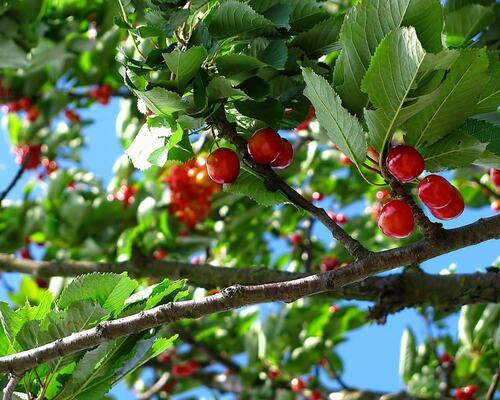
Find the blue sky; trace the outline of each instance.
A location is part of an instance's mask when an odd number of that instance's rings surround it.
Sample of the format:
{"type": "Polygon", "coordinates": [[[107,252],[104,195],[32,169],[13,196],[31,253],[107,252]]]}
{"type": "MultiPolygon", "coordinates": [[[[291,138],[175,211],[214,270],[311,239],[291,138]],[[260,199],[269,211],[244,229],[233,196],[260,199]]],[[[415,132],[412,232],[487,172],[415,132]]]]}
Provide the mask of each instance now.
{"type": "MultiPolygon", "coordinates": [[[[399,345],[401,334],[405,327],[410,326],[421,339],[425,334],[425,326],[419,315],[414,310],[406,310],[390,317],[385,325],[371,325],[353,332],[349,336],[349,340],[339,346],[338,351],[344,359],[345,367],[344,379],[347,384],[365,389],[394,391],[401,388],[401,383],[398,375],[399,345]]],[[[115,118],[118,111],[118,102],[115,98],[107,107],[97,105],[88,110],[82,112],[82,117],[94,119],[95,123],[86,129],[87,147],[82,153],[82,166],[94,172],[106,185],[112,176],[111,169],[117,157],[124,154],[115,133],[115,118]]],[[[427,262],[423,266],[427,272],[436,273],[456,262],[458,272],[472,272],[490,265],[499,256],[498,243],[491,241],[436,258],[427,262]]],[[[3,190],[17,170],[10,148],[6,132],[0,127],[0,190],[3,190]]],[[[479,218],[489,216],[493,213],[488,206],[481,209],[467,209],[461,217],[456,220],[445,223],[445,227],[454,227],[473,222],[479,218]]],[[[134,395],[126,390],[122,384],[113,390],[116,398],[122,400],[135,399],[134,395]]],[[[23,184],[34,176],[28,173],[8,198],[19,199],[23,184]]],[[[447,320],[450,333],[456,334],[457,316],[453,316],[447,320]]],[[[327,232],[320,227],[315,232],[319,238],[326,240],[327,232]]],[[[213,398],[208,391],[198,391],[197,398],[213,398]]],[[[8,300],[4,288],[0,286],[0,300],[8,300]]],[[[8,280],[14,284],[18,281],[18,276],[10,275],[8,280]]],[[[359,212],[361,205],[346,210],[353,213],[359,212]]],[[[283,252],[283,244],[276,244],[276,252],[283,252]]],[[[369,307],[368,303],[360,303],[362,307],[369,307]]],[[[174,397],[182,400],[183,395],[174,397]]]]}

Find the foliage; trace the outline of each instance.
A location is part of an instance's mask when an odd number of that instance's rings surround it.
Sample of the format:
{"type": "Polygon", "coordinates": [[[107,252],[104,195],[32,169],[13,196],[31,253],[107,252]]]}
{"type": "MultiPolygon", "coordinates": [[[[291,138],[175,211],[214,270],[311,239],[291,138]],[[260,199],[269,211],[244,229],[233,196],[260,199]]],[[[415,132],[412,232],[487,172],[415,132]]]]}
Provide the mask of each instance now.
{"type": "MultiPolygon", "coordinates": [[[[30,1],[9,0],[0,6],[0,100],[9,112],[18,99],[29,98],[34,108],[5,113],[2,121],[14,150],[26,145],[41,145],[40,165],[23,191],[23,201],[3,202],[0,212],[0,252],[27,254],[40,244],[44,260],[127,261],[142,257],[247,268],[264,265],[276,270],[318,272],[324,256],[337,257],[341,263],[353,260],[339,242],[325,243],[312,234],[308,217],[278,191],[273,191],[244,163],[237,182],[219,187],[209,181],[202,165],[213,146],[236,147],[212,123],[224,114],[243,139],[262,126],[280,130],[294,144],[294,163],[278,175],[310,200],[315,192],[328,195],[318,204],[339,216],[349,204],[366,205],[366,212],[350,212],[343,228],[371,251],[408,244],[422,237],[420,232],[397,242],[380,234],[375,217],[381,205],[376,193],[385,182],[373,169],[381,168],[389,146],[403,142],[414,145],[425,158],[427,171],[448,171],[469,207],[479,208],[498,200],[498,192],[488,175],[488,167],[500,168],[498,23],[500,7],[495,1],[379,0],[346,1],[320,0],[226,0],[30,1]],[[105,104],[112,98],[121,97],[115,129],[125,154],[114,163],[113,178],[106,189],[99,177],[81,167],[80,152],[86,146],[85,129],[94,122],[88,108],[105,104]],[[294,232],[309,240],[296,246],[286,240],[294,232]],[[294,129],[305,121],[312,105],[317,116],[302,129],[294,129]],[[373,149],[380,154],[378,166],[369,162],[373,149]]],[[[251,398],[294,398],[287,386],[291,378],[323,369],[334,380],[341,376],[346,361],[340,359],[336,347],[369,320],[363,306],[341,304],[338,310],[324,299],[310,298],[288,305],[221,313],[196,321],[183,321],[99,346],[29,370],[18,387],[38,398],[102,398],[123,377],[131,387],[140,381],[145,362],[155,373],[194,359],[201,368],[198,374],[168,380],[172,388],[157,391],[163,396],[172,390],[180,393],[202,384],[223,391],[210,367],[223,365],[214,353],[232,361],[243,352],[247,360],[227,379],[236,381],[251,398]],[[164,363],[155,358],[172,344],[179,332],[177,351],[164,363]],[[279,370],[278,378],[268,378],[273,369],[279,370]]],[[[13,354],[81,330],[170,301],[203,297],[207,292],[175,282],[130,278],[126,275],[91,274],[73,280],[25,278],[11,298],[16,310],[0,303],[0,355],[13,354]]],[[[473,382],[483,397],[498,363],[498,305],[467,306],[461,310],[459,339],[443,334],[420,343],[409,330],[403,336],[401,375],[407,391],[418,398],[441,398],[439,353],[442,348],[455,358],[449,391],[473,382]]],[[[313,379],[305,393],[318,388],[326,393],[324,381],[313,379]]],[[[446,314],[437,309],[431,322],[439,327],[446,314]]]]}

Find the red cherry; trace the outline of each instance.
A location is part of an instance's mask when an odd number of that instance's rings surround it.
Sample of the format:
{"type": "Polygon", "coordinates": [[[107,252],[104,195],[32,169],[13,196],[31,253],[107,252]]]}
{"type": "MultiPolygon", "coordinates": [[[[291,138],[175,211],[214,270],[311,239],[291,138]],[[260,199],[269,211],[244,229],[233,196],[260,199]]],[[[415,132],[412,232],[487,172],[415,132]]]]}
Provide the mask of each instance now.
{"type": "Polygon", "coordinates": [[[275,367],[271,367],[267,372],[267,377],[272,380],[275,380],[279,375],[279,369],[275,367]]]}
{"type": "Polygon", "coordinates": [[[492,182],[496,187],[500,187],[500,171],[499,169],[491,168],[490,171],[490,177],[492,182]]]}
{"type": "Polygon", "coordinates": [[[347,216],[343,213],[337,213],[335,217],[336,222],[340,224],[343,224],[347,222],[347,216]]]}
{"type": "Polygon", "coordinates": [[[26,161],[29,156],[29,159],[27,162],[26,167],[27,170],[35,169],[40,164],[41,158],[41,144],[26,144],[16,148],[13,150],[16,156],[15,162],[19,165],[23,165],[26,161]]]}
{"type": "Polygon", "coordinates": [[[435,209],[442,208],[450,204],[454,195],[454,187],[444,178],[438,175],[427,175],[418,185],[417,192],[419,197],[424,204],[430,208],[435,209]]]}
{"type": "Polygon", "coordinates": [[[322,397],[321,393],[317,390],[313,390],[310,394],[309,396],[309,400],[321,400],[322,398],[322,397]]]}
{"type": "Polygon", "coordinates": [[[315,110],[313,106],[311,105],[309,108],[309,109],[308,113],[303,122],[296,127],[295,130],[299,131],[300,130],[305,130],[308,128],[310,121],[314,118],[315,114],[315,110]]]}
{"type": "Polygon", "coordinates": [[[65,109],[64,112],[65,117],[71,122],[74,123],[79,123],[81,119],[80,120],[80,116],[77,113],[70,109],[65,109]]]}
{"type": "Polygon", "coordinates": [[[101,94],[99,87],[95,87],[90,90],[90,95],[93,99],[97,100],[98,97],[102,95],[101,94]]]}
{"type": "Polygon", "coordinates": [[[43,289],[47,289],[49,286],[47,280],[46,280],[42,278],[36,278],[36,283],[39,288],[43,289]]]}
{"type": "Polygon", "coordinates": [[[113,90],[111,85],[107,84],[104,84],[99,87],[100,94],[107,97],[111,96],[113,90]]]}
{"type": "Polygon", "coordinates": [[[335,314],[339,309],[340,308],[336,305],[334,304],[329,307],[329,311],[331,314],[335,314]]]}
{"type": "Polygon", "coordinates": [[[383,189],[376,192],[376,196],[377,200],[381,202],[389,196],[390,196],[391,191],[387,189],[383,189]]]}
{"type": "Polygon", "coordinates": [[[500,211],[500,199],[498,199],[494,200],[491,204],[491,209],[494,211],[500,211]]]}
{"type": "Polygon", "coordinates": [[[455,399],[458,400],[469,400],[469,396],[465,394],[464,390],[461,388],[460,388],[456,390],[455,395],[455,399]]]}
{"type": "Polygon", "coordinates": [[[472,396],[477,392],[477,387],[473,384],[469,384],[464,388],[464,392],[469,395],[472,396]]]}
{"type": "Polygon", "coordinates": [[[169,254],[163,249],[156,249],[153,253],[153,257],[157,260],[162,260],[169,254]]]}
{"type": "Polygon", "coordinates": [[[237,179],[240,169],[240,162],[237,155],[233,150],[226,148],[219,148],[209,155],[206,163],[206,167],[208,175],[213,181],[219,184],[232,183],[237,179]]]}
{"type": "Polygon", "coordinates": [[[297,246],[301,244],[302,242],[302,238],[301,234],[297,233],[292,233],[289,237],[288,239],[292,245],[297,246]]]}
{"type": "Polygon", "coordinates": [[[335,269],[339,267],[341,263],[340,262],[337,257],[326,256],[323,260],[321,265],[320,266],[320,270],[324,272],[329,271],[335,269]]]}
{"type": "Polygon", "coordinates": [[[33,106],[27,110],[26,117],[28,121],[32,123],[36,121],[38,118],[40,114],[40,113],[37,107],[35,106],[33,106]]]}
{"type": "Polygon", "coordinates": [[[160,392],[167,393],[171,393],[174,391],[177,384],[177,381],[173,380],[171,380],[165,384],[161,389],[160,392]]]}
{"type": "Polygon", "coordinates": [[[437,209],[430,208],[432,215],[437,218],[443,220],[450,220],[456,218],[462,214],[464,210],[464,202],[463,198],[458,190],[453,186],[453,196],[451,202],[443,208],[437,209]]]}
{"type": "Polygon", "coordinates": [[[175,350],[169,350],[167,351],[166,351],[157,356],[157,360],[161,363],[166,364],[170,363],[171,360],[173,355],[175,355],[175,350]]]}
{"type": "Polygon", "coordinates": [[[21,109],[20,104],[16,101],[11,102],[7,103],[5,111],[8,113],[14,113],[20,111],[21,109]]]}
{"type": "Polygon", "coordinates": [[[54,172],[58,169],[58,165],[57,165],[56,161],[48,159],[49,158],[45,158],[42,160],[42,164],[45,168],[48,175],[52,174],[54,172]]]}
{"type": "Polygon", "coordinates": [[[315,201],[319,201],[323,200],[324,196],[324,194],[320,192],[313,192],[312,197],[313,200],[315,201]]]}
{"type": "Polygon", "coordinates": [[[198,370],[199,366],[198,362],[194,360],[188,360],[186,363],[187,367],[193,372],[196,372],[194,371],[198,370]]]}
{"type": "Polygon", "coordinates": [[[445,352],[439,356],[439,362],[442,364],[447,363],[451,363],[449,362],[453,361],[453,357],[447,353],[445,352]]]}
{"type": "Polygon", "coordinates": [[[304,381],[299,377],[294,377],[291,381],[290,383],[292,391],[296,393],[298,393],[302,392],[305,388],[306,387],[304,381]]]}
{"type": "Polygon", "coordinates": [[[271,164],[272,167],[276,169],[283,169],[287,167],[292,163],[294,151],[292,146],[288,140],[282,138],[282,145],[281,150],[278,156],[271,164]]]}
{"type": "Polygon", "coordinates": [[[396,238],[404,238],[408,236],[412,233],[414,226],[414,219],[412,211],[408,204],[401,200],[391,200],[383,206],[380,212],[380,216],[378,221],[378,225],[381,230],[386,236],[396,238]]]}
{"type": "Polygon", "coordinates": [[[23,247],[20,251],[20,257],[24,259],[32,259],[32,257],[31,255],[28,247],[23,247]]]}
{"type": "Polygon", "coordinates": [[[104,96],[100,95],[102,96],[98,96],[96,100],[99,103],[103,105],[107,105],[109,102],[109,98],[108,96],[104,96]]]}
{"type": "Polygon", "coordinates": [[[378,163],[379,159],[379,154],[377,150],[376,150],[372,147],[368,147],[368,151],[367,152],[370,157],[375,161],[378,163]]]}
{"type": "Polygon", "coordinates": [[[407,145],[401,145],[390,149],[387,158],[387,167],[390,173],[399,181],[406,182],[413,180],[423,172],[424,168],[424,159],[416,149],[407,145]]]}
{"type": "Polygon", "coordinates": [[[347,166],[351,165],[352,164],[352,160],[347,156],[343,153],[341,153],[340,158],[339,160],[342,165],[347,166]]]}
{"type": "Polygon", "coordinates": [[[277,159],[283,146],[281,137],[279,136],[277,132],[269,128],[264,128],[255,132],[248,142],[247,149],[250,155],[254,161],[260,164],[267,164],[271,163],[277,159]]]}
{"type": "Polygon", "coordinates": [[[22,98],[18,100],[18,104],[19,108],[26,111],[30,109],[32,106],[32,101],[28,98],[22,98]]]}

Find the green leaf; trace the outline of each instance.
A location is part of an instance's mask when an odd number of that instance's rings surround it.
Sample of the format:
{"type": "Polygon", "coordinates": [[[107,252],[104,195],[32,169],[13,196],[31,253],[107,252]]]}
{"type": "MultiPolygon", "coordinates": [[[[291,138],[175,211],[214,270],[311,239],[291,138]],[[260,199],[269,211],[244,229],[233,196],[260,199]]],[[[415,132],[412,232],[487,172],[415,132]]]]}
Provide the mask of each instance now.
{"type": "Polygon", "coordinates": [[[439,0],[365,0],[355,7],[351,9],[344,21],[340,35],[340,40],[343,49],[335,67],[334,76],[334,85],[344,104],[350,111],[360,114],[367,103],[367,95],[360,90],[360,86],[366,71],[370,64],[371,58],[380,42],[391,30],[404,26],[414,26],[420,41],[424,49],[434,52],[441,50],[441,35],[443,23],[442,10],[439,0]]]}
{"type": "Polygon", "coordinates": [[[224,99],[235,96],[246,96],[242,90],[232,87],[231,83],[225,78],[221,76],[217,76],[211,80],[207,86],[207,95],[210,100],[224,99]]]}
{"type": "Polygon", "coordinates": [[[448,35],[461,38],[458,41],[454,38],[454,44],[460,44],[466,42],[480,32],[487,26],[491,24],[495,21],[495,15],[492,7],[486,7],[480,4],[469,4],[459,9],[447,14],[446,19],[445,29],[448,35]]]}
{"type": "Polygon", "coordinates": [[[119,275],[115,274],[94,273],[80,276],[70,283],[63,291],[58,300],[59,307],[66,308],[72,304],[86,300],[96,301],[105,309],[115,314],[119,314],[123,308],[125,301],[138,285],[136,281],[131,279],[124,273],[119,275]]]}
{"type": "Polygon", "coordinates": [[[472,136],[464,132],[458,131],[448,135],[427,148],[423,149],[422,154],[425,160],[425,166],[427,171],[433,172],[448,169],[453,169],[466,166],[471,164],[483,154],[486,148],[486,144],[481,142],[472,136]]]}
{"type": "Polygon", "coordinates": [[[322,21],[315,25],[309,30],[294,37],[290,44],[292,46],[300,47],[309,57],[318,57],[338,49],[339,45],[338,43],[339,35],[343,20],[343,16],[332,16],[329,19],[322,21]]]}
{"type": "Polygon", "coordinates": [[[407,327],[403,332],[401,340],[400,350],[399,371],[400,376],[404,383],[407,384],[412,376],[416,371],[416,353],[415,340],[413,332],[407,327]]]}
{"type": "Polygon", "coordinates": [[[209,31],[212,36],[221,38],[233,36],[258,36],[263,30],[271,28],[274,26],[273,22],[265,18],[264,16],[257,13],[247,4],[233,0],[229,0],[219,5],[216,10],[209,25],[209,31]]]}
{"type": "Polygon", "coordinates": [[[264,14],[264,17],[273,22],[276,27],[281,28],[290,29],[289,18],[290,20],[290,15],[292,11],[292,7],[287,4],[276,4],[268,9],[264,14]]]}
{"type": "Polygon", "coordinates": [[[27,68],[29,65],[26,52],[17,44],[15,43],[13,39],[0,36],[0,68],[27,68]]]}
{"type": "Polygon", "coordinates": [[[474,306],[466,305],[462,307],[458,323],[458,338],[466,348],[471,349],[473,348],[473,331],[475,324],[475,320],[474,313],[475,315],[475,310],[474,306]]]}
{"type": "Polygon", "coordinates": [[[288,56],[287,46],[283,40],[278,39],[270,42],[263,51],[259,53],[258,58],[263,62],[278,69],[282,69],[285,66],[288,56]]]}
{"type": "Polygon", "coordinates": [[[173,112],[182,110],[186,107],[182,102],[180,97],[178,94],[159,87],[146,91],[133,90],[137,97],[143,100],[151,111],[158,116],[170,116],[173,112]]]}
{"type": "Polygon", "coordinates": [[[429,106],[408,120],[403,127],[406,132],[405,141],[416,148],[422,148],[435,142],[460,125],[474,112],[479,97],[487,80],[486,70],[488,65],[488,59],[485,50],[463,50],[459,58],[455,61],[440,88],[439,95],[429,106]]]}
{"type": "Polygon", "coordinates": [[[255,70],[266,65],[263,62],[254,57],[246,55],[240,54],[228,54],[217,58],[215,61],[217,68],[220,74],[229,77],[237,75],[243,73],[255,70]]]}
{"type": "Polygon", "coordinates": [[[371,102],[377,110],[365,110],[365,117],[369,130],[369,136],[371,144],[377,151],[382,152],[386,144],[390,139],[396,128],[403,123],[404,107],[408,99],[410,91],[413,87],[421,64],[423,62],[425,53],[419,41],[413,28],[400,28],[389,33],[383,40],[376,51],[361,86],[362,90],[367,93],[371,102]]]}
{"type": "Polygon", "coordinates": [[[478,114],[492,112],[496,111],[500,105],[500,64],[498,51],[488,51],[489,67],[488,71],[489,79],[482,93],[481,94],[478,102],[476,111],[478,114]]]}
{"type": "Polygon", "coordinates": [[[316,111],[316,116],[322,127],[326,129],[327,133],[330,138],[339,148],[346,155],[359,167],[366,157],[367,145],[364,131],[358,119],[342,107],[340,98],[326,80],[308,68],[304,68],[302,72],[306,86],[304,93],[306,97],[310,100],[316,111]]]}
{"type": "Polygon", "coordinates": [[[265,122],[275,129],[279,129],[279,123],[283,117],[284,109],[282,104],[273,99],[268,99],[262,102],[259,102],[251,100],[237,101],[234,102],[234,106],[242,115],[265,122]]]}
{"type": "Polygon", "coordinates": [[[181,280],[177,281],[172,281],[165,279],[160,283],[153,288],[151,293],[146,303],[145,309],[150,309],[154,307],[164,300],[169,295],[182,289],[185,285],[185,281],[181,280]]]}
{"type": "Polygon", "coordinates": [[[471,135],[477,139],[482,143],[487,144],[486,150],[490,151],[500,157],[500,127],[493,124],[483,120],[469,119],[458,129],[471,135]]]}
{"type": "Polygon", "coordinates": [[[251,173],[245,170],[245,167],[243,167],[236,181],[229,185],[224,185],[224,191],[231,193],[243,194],[251,198],[263,206],[272,206],[287,202],[286,197],[279,191],[274,192],[267,190],[262,181],[251,173]]]}
{"type": "Polygon", "coordinates": [[[166,138],[172,135],[172,132],[170,128],[149,127],[148,124],[144,124],[126,151],[135,168],[142,170],[150,168],[152,164],[157,164],[153,161],[161,161],[164,156],[163,153],[166,148],[165,143],[166,138]]]}
{"type": "Polygon", "coordinates": [[[175,80],[167,82],[174,86],[178,91],[182,91],[189,82],[197,73],[208,54],[206,50],[203,46],[195,46],[186,51],[183,51],[176,49],[170,53],[164,53],[163,56],[168,67],[175,76],[175,80]]]}

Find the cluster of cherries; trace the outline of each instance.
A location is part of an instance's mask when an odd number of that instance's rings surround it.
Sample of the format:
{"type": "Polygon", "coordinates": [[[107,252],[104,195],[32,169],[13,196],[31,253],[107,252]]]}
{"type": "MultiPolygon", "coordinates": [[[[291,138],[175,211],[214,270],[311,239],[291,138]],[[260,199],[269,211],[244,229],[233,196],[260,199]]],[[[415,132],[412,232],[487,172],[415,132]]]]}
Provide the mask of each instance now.
{"type": "Polygon", "coordinates": [[[31,123],[35,122],[38,118],[40,114],[39,108],[32,104],[31,99],[25,97],[14,101],[7,103],[5,107],[6,112],[11,113],[15,113],[23,111],[27,112],[26,113],[26,119],[31,123]]]}
{"type": "MultiPolygon", "coordinates": [[[[458,189],[441,176],[432,174],[422,179],[418,185],[417,192],[420,199],[430,210],[433,216],[442,220],[449,220],[460,216],[464,209],[464,201],[458,189]]],[[[404,200],[392,199],[387,202],[380,211],[378,226],[385,235],[395,238],[405,238],[412,233],[414,226],[414,216],[411,208],[404,200]]],[[[387,167],[391,175],[401,182],[405,183],[415,180],[424,170],[424,159],[416,149],[407,145],[399,145],[389,150],[386,162],[387,167]]]]}
{"type": "Polygon", "coordinates": [[[220,186],[209,178],[205,165],[207,160],[203,157],[199,157],[182,164],[173,166],[170,169],[169,174],[165,181],[169,185],[171,193],[170,211],[178,218],[180,222],[189,228],[193,228],[197,223],[207,217],[211,208],[211,199],[214,194],[220,190],[220,186]]]}
{"type": "Polygon", "coordinates": [[[99,103],[103,105],[107,105],[112,94],[113,90],[110,84],[104,84],[93,88],[90,92],[90,96],[99,103]]]}
{"type": "MultiPolygon", "coordinates": [[[[491,168],[490,171],[490,177],[491,181],[495,186],[497,194],[500,193],[500,171],[499,169],[491,168]]],[[[500,199],[496,198],[491,204],[491,209],[494,211],[500,211],[500,199]]]]}
{"type": "MultiPolygon", "coordinates": [[[[247,150],[252,159],[259,164],[267,164],[276,169],[283,169],[289,166],[293,159],[293,148],[289,141],[281,137],[277,132],[270,128],[264,128],[257,131],[252,135],[247,144],[247,150]]],[[[236,152],[227,148],[219,148],[209,155],[206,166],[209,177],[215,182],[219,184],[226,184],[234,182],[237,178],[240,170],[240,162],[236,152]]]]}

